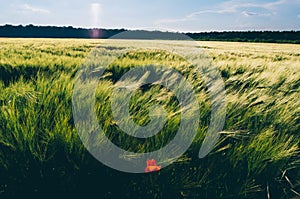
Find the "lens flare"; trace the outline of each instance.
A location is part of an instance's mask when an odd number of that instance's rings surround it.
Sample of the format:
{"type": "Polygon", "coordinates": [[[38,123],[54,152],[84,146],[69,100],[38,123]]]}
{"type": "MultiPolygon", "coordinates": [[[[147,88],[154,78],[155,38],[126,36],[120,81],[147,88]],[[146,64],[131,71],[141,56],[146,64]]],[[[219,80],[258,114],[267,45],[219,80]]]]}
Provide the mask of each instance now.
{"type": "Polygon", "coordinates": [[[93,22],[92,20],[94,26],[98,26],[99,25],[99,21],[101,9],[101,4],[97,3],[92,3],[91,6],[91,10],[92,18],[93,22]]]}

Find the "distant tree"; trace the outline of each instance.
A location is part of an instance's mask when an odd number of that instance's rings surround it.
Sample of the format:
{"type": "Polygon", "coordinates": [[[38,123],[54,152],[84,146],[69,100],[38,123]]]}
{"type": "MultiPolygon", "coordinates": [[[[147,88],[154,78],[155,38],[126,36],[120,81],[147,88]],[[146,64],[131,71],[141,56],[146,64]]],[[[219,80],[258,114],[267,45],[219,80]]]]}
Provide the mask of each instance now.
{"type": "MultiPolygon", "coordinates": [[[[104,39],[109,38],[115,35],[128,30],[130,34],[124,35],[129,39],[167,39],[178,39],[176,40],[185,39],[178,33],[172,32],[148,31],[140,30],[110,29],[99,29],[95,28],[93,29],[75,28],[71,26],[66,27],[46,26],[35,26],[31,24],[24,26],[21,25],[15,26],[7,24],[0,27],[0,37],[13,37],[36,38],[99,38],[104,39]]],[[[244,31],[246,32],[238,31],[227,31],[225,32],[214,32],[192,33],[184,33],[193,39],[197,40],[218,41],[232,41],[255,42],[263,42],[286,43],[293,43],[300,44],[300,31],[244,31]]]]}

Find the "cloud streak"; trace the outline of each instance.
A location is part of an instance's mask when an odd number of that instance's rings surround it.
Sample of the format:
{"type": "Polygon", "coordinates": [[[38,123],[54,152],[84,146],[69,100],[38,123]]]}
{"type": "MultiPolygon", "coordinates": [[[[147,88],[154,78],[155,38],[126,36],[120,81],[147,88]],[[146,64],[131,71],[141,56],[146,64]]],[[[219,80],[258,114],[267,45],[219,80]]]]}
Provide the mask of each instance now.
{"type": "Polygon", "coordinates": [[[284,4],[288,2],[287,0],[280,0],[272,2],[266,3],[246,3],[239,1],[235,0],[231,0],[231,1],[226,2],[221,6],[224,8],[230,8],[235,11],[236,11],[240,8],[262,8],[267,10],[271,10],[275,8],[280,5],[284,4]]]}
{"type": "MultiPolygon", "coordinates": [[[[242,2],[239,0],[230,0],[232,1],[228,1],[213,9],[205,10],[201,10],[187,15],[181,18],[173,19],[162,19],[155,22],[156,25],[171,23],[182,22],[196,20],[200,15],[207,14],[241,14],[246,17],[256,16],[259,17],[264,17],[269,16],[276,15],[275,9],[279,6],[284,4],[288,2],[288,0],[278,0],[273,2],[265,3],[246,3],[242,2]],[[267,11],[263,13],[255,12],[250,12],[245,10],[248,9],[252,9],[250,8],[263,9],[267,11]]],[[[300,0],[296,0],[293,2],[299,2],[300,0]]]]}
{"type": "Polygon", "coordinates": [[[242,14],[247,17],[255,16],[259,16],[264,17],[262,16],[268,17],[269,16],[276,15],[276,12],[268,13],[261,13],[253,12],[243,11],[242,14]]]}
{"type": "Polygon", "coordinates": [[[49,10],[33,6],[32,6],[28,4],[24,4],[20,6],[20,10],[24,12],[28,12],[39,13],[49,14],[50,12],[49,10]]]}

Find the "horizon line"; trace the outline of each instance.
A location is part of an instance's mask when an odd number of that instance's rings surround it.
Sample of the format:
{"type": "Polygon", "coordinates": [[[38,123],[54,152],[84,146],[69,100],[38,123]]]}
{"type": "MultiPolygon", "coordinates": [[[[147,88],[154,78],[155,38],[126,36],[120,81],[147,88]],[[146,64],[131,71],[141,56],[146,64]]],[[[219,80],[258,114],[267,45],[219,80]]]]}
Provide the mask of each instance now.
{"type": "Polygon", "coordinates": [[[105,30],[115,30],[134,31],[143,31],[156,32],[154,31],[173,33],[180,33],[184,34],[191,33],[204,33],[223,32],[290,32],[294,31],[295,32],[299,32],[300,30],[300,29],[296,30],[292,29],[263,29],[235,30],[209,30],[189,31],[170,30],[166,30],[154,28],[145,28],[147,27],[139,28],[134,28],[116,27],[112,28],[100,27],[86,27],[80,26],[66,25],[62,25],[46,24],[48,25],[42,24],[34,24],[30,23],[26,24],[12,24],[6,23],[4,24],[0,24],[0,26],[20,26],[27,27],[25,26],[45,27],[49,27],[66,28],[71,27],[69,28],[79,29],[94,30],[92,29],[105,30]]]}

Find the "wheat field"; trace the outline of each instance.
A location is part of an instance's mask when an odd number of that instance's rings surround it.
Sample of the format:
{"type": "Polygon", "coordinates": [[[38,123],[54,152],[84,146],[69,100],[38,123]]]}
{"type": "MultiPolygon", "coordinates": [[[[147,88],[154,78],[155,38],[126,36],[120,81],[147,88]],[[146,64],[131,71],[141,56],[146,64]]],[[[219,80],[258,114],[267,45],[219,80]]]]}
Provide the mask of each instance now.
{"type": "MultiPolygon", "coordinates": [[[[203,81],[190,64],[180,58],[164,51],[154,50],[144,50],[125,54],[109,66],[97,87],[95,108],[99,124],[110,139],[119,146],[130,151],[144,152],[158,149],[166,144],[174,137],[180,121],[178,102],[171,91],[160,86],[152,85],[137,90],[131,100],[129,109],[133,119],[138,125],[145,125],[150,121],[148,108],[158,102],[167,110],[168,120],[161,133],[148,140],[133,139],[125,135],[115,124],[110,106],[111,90],[118,79],[127,71],[143,64],[163,64],[178,70],[193,86],[199,103],[201,119],[196,137],[188,151],[171,165],[157,172],[145,174],[131,174],[119,172],[103,165],[90,155],[83,145],[75,128],[72,112],[72,91],[76,74],[89,54],[97,47],[104,54],[117,46],[112,42],[103,40],[59,39],[12,39],[0,38],[0,198],[7,198],[25,196],[38,197],[47,195],[85,196],[93,193],[102,198],[242,198],[300,198],[300,52],[300,45],[292,44],[273,44],[226,42],[198,42],[198,44],[213,61],[220,73],[225,84],[227,109],[225,124],[219,140],[211,153],[203,159],[199,159],[197,155],[209,124],[211,105],[203,81]],[[105,48],[98,47],[105,44],[105,48]]],[[[156,44],[165,43],[181,45],[189,45],[184,41],[136,41],[136,42],[156,44]]],[[[128,45],[123,41],[124,48],[128,45]]]]}

